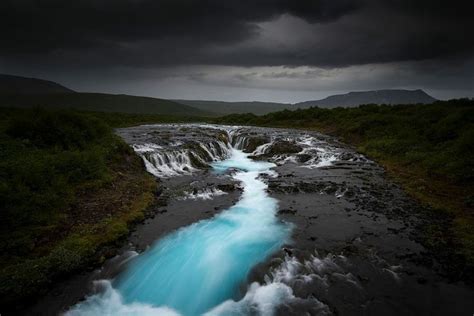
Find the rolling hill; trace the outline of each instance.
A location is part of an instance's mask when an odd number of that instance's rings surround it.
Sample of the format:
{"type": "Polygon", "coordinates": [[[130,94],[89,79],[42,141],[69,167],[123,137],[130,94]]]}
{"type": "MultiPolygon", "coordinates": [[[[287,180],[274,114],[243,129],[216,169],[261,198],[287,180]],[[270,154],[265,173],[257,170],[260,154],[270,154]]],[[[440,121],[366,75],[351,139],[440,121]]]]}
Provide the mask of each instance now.
{"type": "Polygon", "coordinates": [[[428,104],[437,101],[436,99],[432,97],[422,90],[418,89],[419,90],[376,90],[372,91],[350,92],[346,94],[335,95],[319,100],[307,101],[294,104],[295,108],[308,108],[314,106],[325,108],[342,107],[354,107],[363,104],[428,104]]]}
{"type": "Polygon", "coordinates": [[[74,93],[74,91],[59,84],[54,82],[40,79],[15,76],[12,75],[0,74],[0,94],[43,94],[66,93],[74,93]]]}
{"type": "Polygon", "coordinates": [[[346,107],[354,107],[363,104],[415,104],[420,103],[424,104],[433,103],[436,99],[428,95],[422,90],[376,90],[372,91],[352,92],[345,94],[335,95],[319,100],[307,101],[293,104],[285,103],[263,102],[236,102],[214,101],[192,100],[173,100],[173,101],[203,110],[221,114],[234,114],[252,113],[258,115],[262,115],[286,109],[293,110],[299,108],[308,108],[316,106],[323,108],[346,107]]]}
{"type": "Polygon", "coordinates": [[[38,106],[46,108],[65,109],[73,109],[90,111],[131,113],[142,114],[149,114],[191,116],[207,116],[212,115],[212,113],[168,100],[148,97],[135,96],[119,94],[89,93],[76,92],[57,83],[51,81],[0,74],[0,107],[27,108],[38,106]]]}
{"type": "Polygon", "coordinates": [[[190,106],[203,110],[219,114],[246,113],[252,113],[257,115],[261,115],[276,111],[293,108],[292,104],[283,103],[265,102],[252,101],[246,102],[235,102],[215,101],[193,100],[173,100],[173,101],[190,106]]]}
{"type": "Polygon", "coordinates": [[[252,113],[258,115],[262,115],[286,109],[293,110],[299,108],[319,107],[323,108],[346,107],[353,107],[363,104],[415,104],[420,103],[425,104],[437,101],[422,90],[381,90],[354,92],[350,92],[346,94],[335,95],[319,100],[313,100],[293,104],[283,103],[250,101],[246,102],[236,102],[193,100],[169,100],[149,97],[135,96],[120,94],[90,93],[76,92],[57,83],[51,81],[0,74],[0,106],[7,107],[18,107],[22,108],[38,106],[49,108],[68,108],[91,111],[168,115],[211,116],[233,114],[252,113]]]}
{"type": "Polygon", "coordinates": [[[18,108],[26,108],[38,106],[46,108],[64,109],[73,109],[89,111],[110,112],[135,113],[144,114],[178,115],[199,116],[206,116],[211,115],[211,113],[168,100],[146,97],[97,93],[58,93],[54,94],[18,95],[0,95],[0,106],[18,108]]]}

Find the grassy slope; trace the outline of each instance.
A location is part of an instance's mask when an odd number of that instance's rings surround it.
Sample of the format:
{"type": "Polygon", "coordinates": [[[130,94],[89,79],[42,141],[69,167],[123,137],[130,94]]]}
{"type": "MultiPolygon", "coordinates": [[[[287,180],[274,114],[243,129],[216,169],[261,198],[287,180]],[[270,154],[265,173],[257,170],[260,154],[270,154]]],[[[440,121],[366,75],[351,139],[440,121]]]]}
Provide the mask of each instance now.
{"type": "Polygon", "coordinates": [[[144,114],[174,115],[183,116],[197,116],[210,115],[210,113],[205,111],[200,110],[187,105],[181,104],[168,100],[146,97],[123,95],[119,95],[96,93],[58,93],[54,94],[18,95],[0,95],[0,105],[4,107],[19,108],[29,108],[39,106],[47,108],[62,109],[72,109],[88,111],[114,112],[144,114]]]}
{"type": "MultiPolygon", "coordinates": [[[[155,180],[145,172],[142,162],[122,140],[113,134],[111,127],[127,126],[151,122],[171,122],[179,119],[169,116],[62,111],[49,111],[38,109],[12,109],[0,108],[0,294],[2,309],[29,296],[36,296],[47,288],[49,284],[63,275],[92,264],[100,263],[109,255],[113,254],[114,244],[127,235],[129,225],[143,218],[145,210],[154,201],[155,180]]],[[[180,117],[181,122],[193,119],[180,117]]]]}
{"type": "Polygon", "coordinates": [[[276,111],[280,111],[286,109],[297,108],[291,104],[268,102],[248,101],[250,102],[235,102],[215,101],[193,100],[172,100],[178,103],[188,105],[201,110],[208,112],[217,113],[221,115],[236,113],[248,113],[250,112],[259,115],[265,114],[276,111]]]}
{"type": "Polygon", "coordinates": [[[474,267],[474,122],[474,101],[466,100],[440,101],[430,105],[411,105],[383,106],[369,105],[352,108],[323,109],[315,108],[302,110],[277,112],[258,117],[252,114],[238,115],[231,115],[215,120],[219,123],[243,124],[307,129],[320,131],[341,138],[344,142],[354,145],[361,152],[382,164],[393,178],[401,184],[409,194],[426,204],[449,215],[453,218],[447,235],[435,229],[426,235],[426,243],[442,251],[445,246],[454,243],[457,254],[463,257],[469,267],[474,267]]]}

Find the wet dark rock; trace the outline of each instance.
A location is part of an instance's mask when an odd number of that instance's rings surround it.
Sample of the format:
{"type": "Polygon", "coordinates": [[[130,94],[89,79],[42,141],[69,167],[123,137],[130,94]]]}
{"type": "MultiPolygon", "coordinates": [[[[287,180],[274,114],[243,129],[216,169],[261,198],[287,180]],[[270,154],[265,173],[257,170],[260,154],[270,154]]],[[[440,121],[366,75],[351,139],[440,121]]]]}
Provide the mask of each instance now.
{"type": "Polygon", "coordinates": [[[158,181],[156,188],[154,192],[154,195],[157,197],[161,196],[163,192],[163,187],[162,189],[159,185],[159,183],[158,181]]]}
{"type": "Polygon", "coordinates": [[[231,192],[239,188],[235,186],[237,185],[231,184],[218,184],[217,186],[217,190],[218,189],[225,192],[231,192]]]}
{"type": "Polygon", "coordinates": [[[342,152],[344,153],[340,154],[338,158],[341,160],[345,161],[352,160],[356,159],[356,157],[354,153],[348,152],[342,152]]]}
{"type": "Polygon", "coordinates": [[[309,154],[298,154],[296,157],[297,161],[300,163],[304,163],[313,158],[313,156],[309,154]]]}
{"type": "Polygon", "coordinates": [[[296,214],[297,211],[292,209],[282,209],[278,211],[278,214],[296,214]]]}
{"type": "MultiPolygon", "coordinates": [[[[201,161],[197,156],[198,155],[194,152],[191,152],[189,156],[190,156],[191,164],[196,168],[205,169],[209,168],[209,166],[201,161]]],[[[206,153],[205,156],[205,157],[209,157],[206,153]]],[[[201,151],[203,151],[202,148],[201,151]]]]}
{"type": "Polygon", "coordinates": [[[420,284],[426,284],[427,282],[427,280],[425,278],[421,277],[417,279],[417,282],[420,284]]]}
{"type": "Polygon", "coordinates": [[[255,137],[248,137],[247,140],[246,144],[243,150],[244,152],[249,153],[253,152],[258,147],[271,141],[270,140],[268,137],[257,136],[255,137]]]}
{"type": "Polygon", "coordinates": [[[303,148],[295,142],[286,141],[282,140],[278,140],[280,141],[275,141],[269,148],[266,154],[267,155],[276,155],[285,154],[296,153],[301,152],[303,148]]]}
{"type": "Polygon", "coordinates": [[[216,138],[219,140],[225,143],[229,143],[229,138],[227,133],[223,132],[218,132],[216,138]]]}
{"type": "Polygon", "coordinates": [[[291,249],[287,248],[283,248],[283,250],[288,256],[292,256],[293,255],[293,251],[291,249]]]}

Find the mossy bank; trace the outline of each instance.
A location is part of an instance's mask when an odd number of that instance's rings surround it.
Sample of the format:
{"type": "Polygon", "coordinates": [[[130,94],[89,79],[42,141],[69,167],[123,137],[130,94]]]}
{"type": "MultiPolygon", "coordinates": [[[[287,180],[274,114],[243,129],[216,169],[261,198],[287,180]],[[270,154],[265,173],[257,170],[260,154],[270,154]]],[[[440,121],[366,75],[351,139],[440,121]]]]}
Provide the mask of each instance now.
{"type": "Polygon", "coordinates": [[[155,200],[156,180],[146,172],[140,157],[114,133],[110,123],[121,126],[149,120],[160,121],[158,117],[144,117],[110,114],[107,121],[101,113],[82,113],[70,111],[21,110],[1,109],[0,130],[0,232],[1,262],[0,279],[0,302],[2,314],[24,304],[25,299],[38,297],[56,280],[80,269],[99,264],[114,254],[114,250],[127,235],[132,224],[143,219],[147,209],[155,200]]]}

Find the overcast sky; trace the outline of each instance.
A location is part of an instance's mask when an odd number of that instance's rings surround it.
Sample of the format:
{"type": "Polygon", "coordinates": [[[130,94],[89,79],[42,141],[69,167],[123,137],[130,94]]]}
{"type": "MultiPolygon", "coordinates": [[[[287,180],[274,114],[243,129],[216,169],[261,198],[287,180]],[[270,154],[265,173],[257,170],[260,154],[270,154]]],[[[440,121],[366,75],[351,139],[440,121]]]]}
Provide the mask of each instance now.
{"type": "Polygon", "coordinates": [[[86,0],[66,1],[2,0],[0,4],[0,72],[53,80],[79,91],[121,93],[169,98],[227,100],[250,100],[292,102],[321,98],[331,94],[352,91],[399,88],[423,89],[437,98],[474,97],[474,14],[469,1],[405,0],[214,0],[197,1],[177,0],[86,0]]]}

